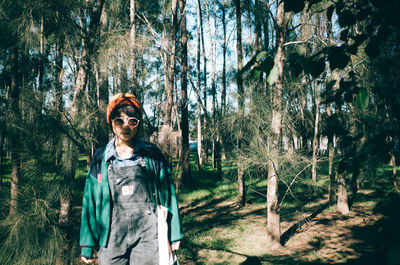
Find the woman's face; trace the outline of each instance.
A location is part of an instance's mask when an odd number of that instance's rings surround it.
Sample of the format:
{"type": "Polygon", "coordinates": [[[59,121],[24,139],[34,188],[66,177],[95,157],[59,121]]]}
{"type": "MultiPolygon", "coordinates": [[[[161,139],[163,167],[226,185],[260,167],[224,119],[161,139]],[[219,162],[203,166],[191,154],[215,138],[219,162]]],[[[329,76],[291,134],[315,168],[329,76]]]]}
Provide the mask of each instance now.
{"type": "Polygon", "coordinates": [[[116,137],[125,142],[129,142],[136,134],[138,130],[139,124],[139,123],[135,121],[139,121],[139,120],[133,117],[131,117],[127,115],[123,112],[121,112],[120,116],[112,120],[112,125],[113,131],[116,136],[116,137]]]}

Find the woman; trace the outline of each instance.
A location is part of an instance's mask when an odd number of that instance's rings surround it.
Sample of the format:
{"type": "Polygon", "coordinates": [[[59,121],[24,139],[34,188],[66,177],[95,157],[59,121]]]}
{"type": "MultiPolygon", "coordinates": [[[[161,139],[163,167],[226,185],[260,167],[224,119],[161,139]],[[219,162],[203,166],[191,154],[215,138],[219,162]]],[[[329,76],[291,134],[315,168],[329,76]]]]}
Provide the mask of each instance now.
{"type": "Polygon", "coordinates": [[[114,134],[113,139],[104,147],[95,152],[87,178],[83,197],[81,229],[80,233],[81,257],[85,263],[92,263],[93,248],[100,247],[98,255],[100,265],[129,264],[159,264],[156,206],[159,203],[168,209],[168,220],[169,238],[172,250],[179,250],[180,241],[183,237],[175,191],[169,168],[162,154],[155,145],[145,142],[138,137],[138,133],[142,116],[142,106],[133,94],[127,93],[119,93],[112,98],[107,107],[107,121],[110,125],[114,134]]]}

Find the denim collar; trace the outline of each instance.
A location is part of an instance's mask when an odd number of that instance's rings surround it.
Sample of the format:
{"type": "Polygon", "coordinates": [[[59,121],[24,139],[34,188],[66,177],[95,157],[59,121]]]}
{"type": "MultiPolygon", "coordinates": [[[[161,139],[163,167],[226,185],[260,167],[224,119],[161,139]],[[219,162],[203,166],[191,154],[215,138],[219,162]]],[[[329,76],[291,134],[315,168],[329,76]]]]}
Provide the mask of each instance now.
{"type": "MultiPolygon", "coordinates": [[[[112,140],[107,144],[105,151],[105,161],[108,161],[116,159],[122,160],[124,159],[120,159],[115,149],[115,144],[116,136],[114,136],[112,140]]],[[[135,149],[131,157],[126,159],[131,159],[135,157],[146,147],[145,143],[142,139],[138,138],[136,140],[135,149]]]]}

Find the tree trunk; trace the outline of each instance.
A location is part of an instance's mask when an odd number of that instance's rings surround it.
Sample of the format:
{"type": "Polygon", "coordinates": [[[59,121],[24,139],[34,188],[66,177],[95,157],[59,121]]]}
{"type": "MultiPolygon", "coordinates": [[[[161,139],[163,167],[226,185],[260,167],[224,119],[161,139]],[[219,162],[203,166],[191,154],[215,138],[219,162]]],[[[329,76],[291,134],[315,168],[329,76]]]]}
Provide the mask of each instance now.
{"type": "Polygon", "coordinates": [[[334,137],[333,135],[329,135],[328,138],[328,149],[329,171],[328,169],[329,175],[329,190],[328,199],[330,203],[334,203],[335,199],[336,190],[335,173],[333,166],[335,155],[334,143],[333,142],[334,137]]]}
{"type": "MultiPolygon", "coordinates": [[[[227,82],[226,73],[226,65],[227,43],[227,35],[226,14],[226,8],[224,4],[221,5],[222,17],[223,37],[223,41],[222,48],[223,52],[222,81],[221,102],[221,108],[220,113],[223,118],[227,114],[226,105],[227,82]]],[[[225,133],[222,129],[221,132],[220,138],[221,146],[221,159],[224,160],[226,159],[225,144],[225,133]]]]}
{"type": "Polygon", "coordinates": [[[244,174],[244,168],[242,162],[239,160],[237,163],[238,168],[237,172],[238,176],[238,204],[243,207],[244,206],[246,205],[246,188],[244,174]]]}
{"type": "Polygon", "coordinates": [[[390,153],[391,158],[392,172],[392,177],[393,187],[395,191],[399,191],[398,185],[397,182],[397,176],[396,159],[394,150],[392,148],[392,151],[390,153]]]}
{"type": "MultiPolygon", "coordinates": [[[[56,45],[55,71],[55,74],[54,99],[53,105],[56,112],[55,118],[59,123],[60,129],[63,126],[62,121],[62,113],[64,108],[63,99],[63,79],[64,73],[63,64],[63,60],[64,52],[63,54],[64,45],[64,41],[61,37],[56,45]]],[[[54,162],[56,166],[56,171],[59,171],[60,169],[61,162],[63,150],[62,149],[62,133],[60,130],[51,140],[54,146],[54,162]]]]}
{"type": "Polygon", "coordinates": [[[357,180],[359,176],[360,172],[360,165],[359,161],[353,161],[352,170],[351,187],[351,200],[354,201],[357,195],[359,187],[358,184],[357,180]]]}
{"type": "Polygon", "coordinates": [[[174,85],[175,62],[176,46],[177,24],[177,0],[172,0],[172,4],[171,11],[172,9],[171,19],[170,32],[167,46],[165,47],[166,51],[170,51],[170,55],[166,58],[168,62],[167,74],[166,92],[166,96],[165,117],[164,124],[170,126],[172,125],[172,113],[173,103],[174,95],[173,97],[174,85]]]}
{"type": "Polygon", "coordinates": [[[349,214],[348,197],[348,195],[346,185],[346,171],[344,171],[339,173],[338,173],[337,177],[338,181],[337,204],[337,209],[342,215],[346,215],[349,214]]]}
{"type": "Polygon", "coordinates": [[[305,116],[304,113],[305,108],[306,110],[306,95],[301,95],[300,102],[300,115],[301,125],[302,131],[300,132],[301,140],[301,149],[304,153],[308,153],[308,140],[305,116]]]}
{"type": "Polygon", "coordinates": [[[9,140],[11,152],[12,168],[11,176],[10,199],[10,206],[9,215],[11,216],[15,215],[18,209],[18,204],[19,184],[21,176],[21,139],[19,126],[20,126],[21,117],[21,113],[19,105],[20,89],[18,81],[18,48],[16,43],[15,45],[11,50],[11,64],[10,79],[11,81],[9,94],[10,106],[10,116],[11,132],[9,135],[9,140]]]}
{"type": "Polygon", "coordinates": [[[269,146],[271,155],[271,159],[268,163],[267,213],[267,243],[272,249],[281,247],[280,238],[280,211],[278,201],[278,167],[279,169],[278,158],[280,150],[281,123],[282,111],[282,98],[284,61],[284,45],[286,37],[287,24],[289,20],[288,14],[284,13],[284,2],[280,1],[277,6],[276,25],[276,52],[274,60],[274,67],[278,67],[278,78],[271,88],[272,110],[272,116],[269,139],[269,146]]]}
{"type": "Polygon", "coordinates": [[[44,63],[45,59],[44,50],[44,20],[43,11],[42,11],[40,23],[40,39],[39,60],[39,74],[38,78],[39,94],[39,104],[36,105],[38,111],[37,111],[39,119],[40,121],[42,118],[42,112],[44,101],[44,63]]]}
{"type": "Polygon", "coordinates": [[[170,32],[168,35],[166,29],[164,26],[163,35],[163,39],[164,53],[163,57],[164,63],[164,69],[165,73],[164,75],[165,91],[166,99],[164,105],[164,123],[161,130],[161,139],[165,139],[160,143],[163,152],[170,164],[172,163],[173,151],[170,140],[172,139],[173,126],[172,125],[173,121],[172,116],[174,101],[175,67],[176,46],[177,28],[177,15],[178,9],[177,0],[172,0],[171,9],[172,12],[171,17],[170,32]],[[169,52],[167,55],[167,50],[169,52]]]}
{"type": "Polygon", "coordinates": [[[207,133],[208,131],[208,124],[207,103],[207,59],[205,46],[204,35],[203,22],[203,18],[201,4],[201,0],[198,0],[198,7],[200,26],[200,34],[202,45],[203,68],[203,106],[204,104],[203,127],[202,133],[203,138],[202,151],[201,149],[203,160],[203,161],[207,162],[208,160],[208,149],[209,137],[207,133]]]}
{"type": "Polygon", "coordinates": [[[63,110],[63,86],[62,88],[64,72],[63,65],[63,58],[64,42],[62,38],[61,37],[59,42],[56,46],[56,50],[55,69],[55,76],[56,80],[55,85],[55,100],[54,104],[55,108],[58,113],[59,116],[63,110]]]}
{"type": "MultiPolygon", "coordinates": [[[[97,82],[98,86],[98,110],[96,120],[96,126],[98,126],[97,133],[97,139],[95,145],[95,149],[106,144],[108,141],[109,135],[108,131],[110,131],[106,122],[106,111],[108,103],[109,93],[108,74],[107,63],[98,65],[98,78],[97,82]]],[[[102,13],[100,19],[100,41],[104,38],[107,31],[108,21],[108,17],[105,8],[103,8],[102,13]]]]}
{"type": "MultiPolygon", "coordinates": [[[[263,16],[261,14],[262,10],[261,9],[260,0],[255,0],[255,11],[254,9],[255,15],[255,31],[256,37],[255,41],[256,47],[257,52],[262,50],[263,49],[262,44],[262,32],[261,28],[262,22],[262,18],[263,16]]],[[[256,82],[256,87],[255,87],[253,96],[257,99],[258,99],[261,94],[263,86],[263,74],[264,73],[260,72],[260,75],[256,82]]]]}
{"type": "Polygon", "coordinates": [[[200,93],[201,85],[201,28],[201,23],[200,25],[201,17],[201,9],[200,2],[199,0],[197,11],[197,61],[196,66],[197,66],[196,70],[197,78],[197,149],[198,165],[197,167],[200,171],[203,167],[203,156],[202,149],[203,151],[202,142],[202,124],[201,119],[202,121],[201,110],[201,97],[200,93]]]}
{"type": "MultiPolygon", "coordinates": [[[[330,204],[333,204],[337,198],[335,195],[336,193],[337,186],[335,170],[334,171],[335,150],[334,143],[335,139],[335,135],[331,132],[328,136],[329,168],[329,190],[328,199],[330,204]]],[[[333,35],[332,24],[327,18],[326,20],[326,33],[328,37],[332,40],[334,39],[333,35]]],[[[336,90],[339,89],[340,82],[339,84],[340,79],[336,71],[333,71],[331,74],[336,81],[334,87],[332,88],[336,90]]],[[[332,103],[327,105],[327,110],[326,108],[328,119],[332,116],[332,109],[333,105],[332,103]]],[[[334,109],[337,110],[337,108],[334,109]]]]}
{"type": "MultiPolygon", "coordinates": [[[[241,5],[240,0],[235,0],[236,13],[237,35],[237,43],[236,47],[237,51],[237,73],[243,68],[242,39],[242,32],[241,9],[241,5]]],[[[239,157],[237,163],[238,167],[237,175],[238,179],[238,202],[240,206],[244,206],[246,203],[245,188],[244,169],[239,157]]],[[[242,117],[244,116],[244,96],[243,81],[241,75],[238,75],[237,78],[238,102],[238,108],[239,116],[242,117]]],[[[239,133],[237,141],[237,150],[240,150],[242,143],[242,128],[237,128],[239,129],[239,133]]]]}
{"type": "Polygon", "coordinates": [[[255,0],[255,11],[254,9],[255,15],[255,25],[256,43],[256,48],[258,51],[262,50],[262,29],[261,31],[262,20],[263,16],[261,15],[262,9],[262,7],[260,3],[260,0],[255,0]]]}
{"type": "Polygon", "coordinates": [[[5,144],[5,140],[6,134],[5,136],[6,128],[6,124],[5,122],[1,122],[0,124],[1,128],[0,139],[0,190],[3,186],[3,168],[5,144]]]}
{"type": "MultiPolygon", "coordinates": [[[[263,26],[264,44],[264,50],[268,50],[269,48],[270,39],[269,36],[269,17],[268,10],[266,10],[266,11],[262,17],[264,18],[263,22],[263,26]]],[[[269,6],[269,0],[264,1],[266,4],[267,5],[269,6]]]]}
{"type": "Polygon", "coordinates": [[[62,165],[61,174],[63,178],[60,194],[60,211],[58,220],[59,224],[66,225],[70,223],[70,216],[72,195],[73,185],[77,164],[79,152],[75,145],[70,139],[66,138],[64,141],[64,151],[62,157],[62,165]]]}
{"type": "Polygon", "coordinates": [[[315,112],[314,130],[313,143],[313,147],[312,160],[312,179],[315,184],[317,181],[317,169],[316,171],[317,165],[317,160],[319,143],[318,134],[319,126],[320,106],[320,100],[319,89],[318,84],[315,84],[315,112]]]}
{"type": "Polygon", "coordinates": [[[130,57],[131,55],[130,62],[130,82],[131,90],[139,99],[140,97],[139,89],[137,85],[136,63],[137,58],[136,57],[136,47],[135,49],[136,41],[136,18],[135,20],[136,12],[136,7],[135,0],[130,0],[130,57]]]}
{"type": "Polygon", "coordinates": [[[181,137],[182,141],[181,148],[181,167],[182,169],[180,179],[180,184],[187,183],[190,177],[190,161],[189,138],[189,124],[188,111],[187,78],[188,61],[187,52],[187,39],[186,10],[186,0],[179,0],[179,7],[181,14],[181,25],[180,23],[181,31],[181,137]]]}
{"type": "MultiPolygon", "coordinates": [[[[206,0],[205,2],[208,28],[209,38],[211,41],[210,53],[211,67],[211,84],[212,106],[212,119],[211,123],[212,133],[211,137],[212,147],[212,164],[213,168],[217,168],[218,155],[219,151],[215,149],[217,145],[216,142],[217,135],[216,124],[216,93],[215,70],[215,36],[215,32],[213,35],[211,28],[210,12],[209,11],[208,1],[206,0]]],[[[216,30],[215,26],[213,30],[216,30]]],[[[214,8],[211,9],[214,10],[214,8]]]]}

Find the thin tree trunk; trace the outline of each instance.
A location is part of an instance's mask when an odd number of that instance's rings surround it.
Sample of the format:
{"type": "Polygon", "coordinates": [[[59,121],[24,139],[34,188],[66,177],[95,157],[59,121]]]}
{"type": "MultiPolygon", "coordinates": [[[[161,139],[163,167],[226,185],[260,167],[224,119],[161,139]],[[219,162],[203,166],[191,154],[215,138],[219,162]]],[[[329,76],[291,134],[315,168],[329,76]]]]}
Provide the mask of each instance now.
{"type": "Polygon", "coordinates": [[[180,23],[181,31],[181,137],[182,141],[181,148],[181,164],[182,172],[180,178],[180,183],[187,183],[190,177],[190,161],[189,138],[189,124],[188,111],[187,78],[188,61],[187,52],[187,39],[186,10],[186,0],[179,0],[179,7],[181,14],[181,25],[180,23]]]}
{"type": "Polygon", "coordinates": [[[70,223],[70,217],[72,194],[72,187],[77,165],[78,157],[79,152],[75,145],[70,139],[66,138],[64,141],[64,151],[62,157],[62,168],[61,172],[63,179],[61,190],[60,199],[60,211],[58,220],[59,224],[66,225],[70,223]]]}
{"type": "Polygon", "coordinates": [[[392,151],[390,153],[391,158],[392,172],[392,177],[393,187],[395,191],[399,191],[398,185],[397,182],[397,166],[395,154],[394,150],[392,148],[392,151]]]}
{"type": "Polygon", "coordinates": [[[198,0],[198,4],[200,24],[200,34],[202,45],[203,68],[203,103],[204,107],[203,124],[203,135],[202,133],[203,139],[202,149],[201,152],[203,153],[202,158],[203,156],[203,161],[207,162],[208,160],[208,149],[209,137],[207,133],[208,131],[208,124],[207,103],[207,57],[206,53],[204,36],[203,19],[201,4],[201,0],[198,0]]]}
{"type": "Polygon", "coordinates": [[[63,65],[63,57],[64,41],[60,38],[60,42],[56,45],[56,49],[55,70],[56,76],[55,91],[55,103],[54,101],[56,111],[60,114],[63,110],[63,88],[62,88],[64,72],[63,65]]]}
{"type": "Polygon", "coordinates": [[[329,190],[328,199],[330,203],[334,203],[335,199],[336,190],[335,173],[333,166],[335,155],[334,143],[333,142],[334,137],[331,133],[328,137],[328,153],[329,167],[328,165],[329,171],[328,169],[329,175],[329,190]]]}
{"type": "Polygon", "coordinates": [[[317,160],[319,143],[318,138],[319,123],[320,111],[320,100],[319,89],[318,84],[315,84],[315,113],[314,130],[313,143],[312,164],[312,179],[315,184],[317,181],[317,160]]]}
{"type": "Polygon", "coordinates": [[[306,122],[305,118],[304,111],[306,108],[306,95],[301,95],[300,102],[300,115],[301,125],[302,131],[300,132],[301,134],[301,150],[305,153],[309,152],[308,151],[308,138],[306,134],[306,122]]]}
{"type": "Polygon", "coordinates": [[[21,144],[19,124],[20,124],[21,114],[19,105],[20,89],[18,81],[18,48],[16,44],[11,51],[11,69],[10,76],[11,82],[9,94],[10,105],[11,123],[12,125],[11,132],[9,135],[9,139],[11,152],[12,168],[11,176],[10,199],[10,206],[9,215],[11,216],[15,215],[18,209],[18,204],[19,184],[21,176],[21,153],[21,144]]]}
{"type": "MultiPolygon", "coordinates": [[[[61,127],[63,126],[62,121],[62,113],[64,108],[63,103],[63,78],[64,74],[63,63],[63,56],[64,42],[62,37],[56,45],[55,71],[55,80],[56,80],[54,88],[55,88],[54,95],[55,95],[54,100],[54,107],[56,111],[56,120],[60,122],[59,125],[61,127]]],[[[62,149],[62,136],[61,132],[59,132],[51,139],[54,144],[54,161],[58,172],[60,168],[63,150],[62,149]]]]}
{"type": "MultiPolygon", "coordinates": [[[[334,171],[335,150],[334,143],[335,137],[333,133],[329,133],[328,137],[329,167],[329,190],[328,199],[330,204],[333,204],[337,198],[335,195],[336,193],[337,186],[335,170],[334,171]]],[[[326,17],[326,33],[328,37],[332,40],[333,40],[333,36],[332,23],[326,17]]],[[[335,70],[331,74],[336,81],[334,86],[333,89],[339,89],[339,83],[340,79],[335,70]]],[[[328,119],[332,116],[332,103],[327,105],[327,113],[328,119]]]]}
{"type": "MultiPolygon", "coordinates": [[[[103,63],[98,66],[98,78],[97,82],[98,86],[98,113],[96,118],[97,122],[96,122],[98,127],[97,134],[97,140],[95,144],[95,149],[106,144],[109,138],[108,127],[107,123],[105,122],[106,116],[106,111],[108,103],[109,92],[108,75],[107,63],[103,63]]],[[[108,17],[105,8],[103,8],[102,13],[100,19],[100,37],[101,41],[104,38],[107,31],[108,21],[108,17]]]]}
{"type": "MultiPolygon", "coordinates": [[[[212,164],[213,168],[217,168],[217,166],[219,159],[218,154],[220,153],[217,149],[218,144],[216,143],[218,136],[217,137],[218,132],[216,128],[216,115],[217,110],[216,109],[216,92],[215,69],[215,32],[213,35],[211,28],[210,12],[209,11],[208,1],[206,0],[205,2],[208,28],[209,38],[211,41],[210,53],[211,67],[211,84],[212,106],[212,119],[211,123],[212,131],[211,139],[212,145],[212,164]]],[[[214,27],[214,30],[217,31],[216,27],[214,27]]],[[[210,8],[213,10],[215,8],[210,8]]]]}
{"type": "MultiPolygon", "coordinates": [[[[348,166],[347,164],[349,159],[346,157],[348,152],[354,152],[354,150],[348,150],[351,148],[348,146],[344,146],[340,137],[338,143],[339,150],[338,152],[342,158],[338,165],[337,170],[337,206],[337,211],[343,215],[347,215],[350,212],[349,207],[349,201],[347,187],[347,174],[348,166]]],[[[339,108],[338,112],[339,116],[341,114],[341,110],[339,108]]]]}
{"type": "Polygon", "coordinates": [[[171,6],[172,13],[169,38],[169,46],[164,47],[170,51],[169,57],[167,58],[168,62],[167,76],[166,91],[166,98],[165,117],[164,124],[170,126],[172,125],[172,112],[174,97],[173,90],[174,92],[174,83],[175,63],[176,45],[177,23],[177,0],[172,0],[172,8],[171,6]]]}
{"type": "Polygon", "coordinates": [[[130,0],[130,54],[131,58],[130,59],[130,82],[131,90],[136,96],[140,98],[139,88],[138,88],[137,84],[136,63],[137,58],[136,57],[136,21],[135,16],[136,18],[136,7],[135,0],[130,0]]]}
{"type": "Polygon", "coordinates": [[[203,168],[202,148],[202,134],[201,113],[201,109],[199,101],[197,104],[197,116],[198,114],[197,121],[197,154],[198,160],[197,169],[200,170],[203,168]]]}
{"type": "MultiPolygon", "coordinates": [[[[262,50],[263,49],[262,44],[262,33],[261,29],[262,19],[261,11],[262,13],[260,2],[259,0],[255,0],[255,11],[254,9],[255,15],[255,29],[256,39],[255,44],[256,42],[256,48],[257,52],[262,50]]],[[[256,82],[255,93],[254,95],[256,100],[261,95],[263,84],[263,74],[264,73],[260,72],[260,75],[256,82]]]]}
{"type": "Polygon", "coordinates": [[[39,118],[41,121],[42,117],[42,109],[44,102],[44,62],[45,58],[44,51],[44,21],[43,12],[42,10],[40,25],[40,39],[39,60],[39,75],[38,79],[39,83],[39,104],[37,105],[39,118]]]}
{"type": "MultiPolygon", "coordinates": [[[[248,41],[250,45],[251,48],[254,48],[255,42],[254,38],[253,37],[253,32],[252,27],[253,23],[252,18],[252,9],[254,9],[254,7],[250,5],[252,5],[252,1],[246,1],[246,5],[248,5],[247,10],[247,18],[248,24],[247,22],[248,28],[248,41]]],[[[250,54],[249,52],[250,57],[253,57],[254,55],[254,50],[252,49],[250,49],[250,54]]]]}
{"type": "MultiPolygon", "coordinates": [[[[242,32],[241,9],[241,5],[240,0],[235,0],[236,13],[237,35],[237,43],[236,47],[237,51],[237,73],[243,68],[242,39],[242,32]]],[[[244,206],[246,203],[245,183],[244,172],[244,168],[239,157],[237,163],[238,167],[237,175],[238,181],[238,201],[239,205],[244,206]]],[[[240,116],[243,117],[244,115],[244,95],[243,82],[242,78],[239,74],[237,77],[238,103],[238,111],[240,116]]],[[[241,133],[242,128],[238,128],[240,129],[237,141],[237,150],[240,150],[242,143],[242,131],[241,133]]]]}
{"type": "MultiPolygon", "coordinates": [[[[226,14],[226,8],[224,4],[221,5],[222,17],[223,37],[223,41],[222,48],[223,52],[222,81],[221,102],[221,109],[220,113],[223,118],[227,114],[226,105],[226,96],[227,86],[226,69],[226,65],[227,43],[227,35],[226,14]]],[[[222,129],[221,132],[220,138],[221,146],[221,158],[222,160],[226,160],[225,142],[225,133],[222,129]]]]}
{"type": "Polygon", "coordinates": [[[6,123],[4,122],[2,122],[0,126],[1,126],[2,131],[0,135],[0,190],[3,186],[3,172],[4,156],[5,144],[5,140],[6,134],[5,136],[6,128],[6,123]]]}
{"type": "Polygon", "coordinates": [[[261,15],[262,9],[261,10],[260,0],[255,0],[255,11],[254,9],[255,15],[255,24],[256,42],[256,48],[258,51],[262,50],[262,29],[261,31],[262,20],[263,16],[261,15]]]}
{"type": "Polygon", "coordinates": [[[353,161],[352,170],[351,188],[352,193],[351,194],[351,200],[354,201],[357,195],[359,187],[358,184],[357,180],[359,176],[360,172],[360,161],[353,161]]]}
{"type": "Polygon", "coordinates": [[[201,119],[202,121],[201,112],[201,97],[200,93],[201,85],[201,32],[200,28],[201,16],[201,9],[200,2],[199,0],[197,11],[197,62],[196,66],[197,66],[196,70],[197,78],[197,92],[198,96],[197,103],[197,149],[198,165],[197,167],[200,171],[203,167],[203,159],[202,134],[203,136],[202,129],[202,124],[201,119]]]}
{"type": "Polygon", "coordinates": [[[209,10],[208,2],[209,1],[205,0],[205,6],[206,10],[207,22],[209,38],[211,42],[209,52],[210,50],[211,72],[211,81],[212,111],[211,130],[211,135],[210,139],[212,143],[212,164],[213,168],[216,168],[216,147],[215,143],[216,133],[216,110],[215,105],[216,95],[215,72],[215,58],[214,54],[215,46],[215,41],[213,35],[215,36],[212,32],[211,28],[211,24],[209,10]]]}
{"type": "Polygon", "coordinates": [[[278,157],[280,150],[281,127],[282,111],[282,98],[284,61],[284,45],[286,37],[287,24],[289,20],[288,14],[284,13],[284,2],[280,1],[277,6],[276,25],[276,51],[274,61],[274,67],[278,67],[278,78],[271,88],[272,97],[272,116],[269,139],[269,144],[270,152],[272,155],[270,161],[268,161],[267,215],[267,243],[272,249],[281,247],[280,238],[281,233],[280,228],[280,211],[278,201],[278,167],[278,157]]]}
{"type": "Polygon", "coordinates": [[[221,103],[221,111],[223,116],[227,115],[226,106],[226,95],[227,87],[226,68],[226,64],[227,44],[227,35],[226,14],[226,9],[224,5],[223,4],[221,8],[222,14],[222,20],[223,36],[223,40],[222,49],[223,51],[222,80],[221,103]]]}
{"type": "MultiPolygon", "coordinates": [[[[268,10],[265,11],[263,18],[264,18],[263,25],[264,44],[264,50],[268,50],[269,48],[269,44],[270,40],[269,35],[269,24],[268,26],[269,19],[268,10]]],[[[269,0],[265,0],[266,3],[269,7],[269,0]]]]}

